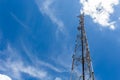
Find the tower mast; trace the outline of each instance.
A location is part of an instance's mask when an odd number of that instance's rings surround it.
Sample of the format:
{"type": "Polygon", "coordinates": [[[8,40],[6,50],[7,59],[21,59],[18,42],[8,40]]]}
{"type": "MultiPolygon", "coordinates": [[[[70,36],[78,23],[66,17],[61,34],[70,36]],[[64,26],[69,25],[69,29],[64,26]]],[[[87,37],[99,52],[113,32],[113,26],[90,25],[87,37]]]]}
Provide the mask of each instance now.
{"type": "Polygon", "coordinates": [[[90,53],[88,45],[88,42],[86,34],[84,27],[84,13],[83,13],[79,16],[78,16],[80,19],[79,26],[77,28],[78,32],[75,46],[75,50],[73,55],[72,58],[73,58],[72,65],[71,76],[70,80],[94,80],[94,73],[92,65],[92,62],[90,57],[90,53]]]}

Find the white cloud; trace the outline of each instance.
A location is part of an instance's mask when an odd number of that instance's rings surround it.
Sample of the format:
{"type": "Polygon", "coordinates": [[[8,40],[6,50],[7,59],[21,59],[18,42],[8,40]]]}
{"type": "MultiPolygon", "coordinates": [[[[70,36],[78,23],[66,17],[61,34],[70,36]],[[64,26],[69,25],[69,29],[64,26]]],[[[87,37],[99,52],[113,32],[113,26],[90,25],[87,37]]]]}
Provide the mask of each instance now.
{"type": "Polygon", "coordinates": [[[1,53],[9,56],[5,61],[1,59],[0,60],[1,65],[0,66],[0,70],[10,75],[13,79],[22,80],[21,73],[22,72],[27,74],[33,77],[39,78],[41,80],[52,80],[55,75],[49,74],[49,70],[48,72],[44,67],[48,67],[47,68],[55,71],[59,73],[63,72],[63,70],[59,68],[58,68],[51,64],[47,62],[42,61],[38,59],[37,58],[34,54],[33,56],[32,53],[26,45],[22,42],[21,44],[22,44],[23,49],[28,56],[31,60],[32,61],[34,62],[34,66],[28,64],[24,64],[26,63],[24,62],[19,54],[18,50],[14,48],[9,44],[7,46],[6,50],[5,50],[2,52],[0,52],[1,53]]]}
{"type": "Polygon", "coordinates": [[[56,76],[55,80],[63,80],[61,78],[57,77],[56,76]]]}
{"type": "Polygon", "coordinates": [[[17,75],[15,74],[20,75],[20,72],[23,72],[30,75],[31,76],[41,79],[43,79],[47,77],[47,72],[43,70],[41,70],[35,67],[29,65],[27,66],[23,65],[23,62],[19,61],[15,62],[8,61],[7,64],[8,66],[9,64],[9,68],[14,72],[14,75],[17,75]]]}
{"type": "Polygon", "coordinates": [[[118,19],[120,20],[120,16],[118,19]]]}
{"type": "Polygon", "coordinates": [[[100,24],[102,26],[106,27],[107,26],[114,30],[115,28],[115,24],[114,26],[115,22],[116,21],[112,21],[110,18],[110,15],[113,14],[114,10],[114,6],[119,4],[119,0],[80,0],[80,4],[81,2],[83,6],[83,10],[80,11],[83,12],[84,10],[85,15],[89,15],[93,20],[94,22],[100,24]]]}
{"type": "Polygon", "coordinates": [[[52,6],[54,2],[54,0],[44,0],[43,2],[39,0],[35,0],[37,5],[39,9],[42,13],[47,15],[52,21],[53,23],[57,24],[58,28],[59,31],[63,31],[64,27],[64,23],[59,19],[57,17],[54,11],[56,10],[52,8],[52,6]]]}
{"type": "Polygon", "coordinates": [[[0,74],[0,80],[12,80],[9,76],[2,74],[0,74]]]}
{"type": "Polygon", "coordinates": [[[46,70],[41,69],[38,67],[30,65],[25,64],[25,62],[21,59],[22,58],[18,56],[20,56],[18,51],[12,47],[11,47],[10,43],[7,48],[2,52],[1,53],[1,54],[8,55],[8,57],[5,61],[1,59],[0,60],[1,65],[0,66],[0,70],[8,74],[13,78],[17,79],[18,80],[22,80],[21,73],[22,72],[27,74],[33,77],[40,78],[38,79],[44,80],[48,80],[46,79],[50,77],[47,76],[49,76],[46,70]]]}
{"type": "Polygon", "coordinates": [[[3,60],[4,64],[3,62],[1,67],[1,64],[0,67],[4,68],[4,71],[2,68],[3,71],[10,75],[14,78],[17,79],[22,80],[21,73],[22,72],[27,74],[33,77],[34,77],[38,78],[42,80],[47,79],[49,75],[48,75],[47,71],[41,69],[34,66],[29,65],[25,65],[22,60],[19,60],[13,61],[10,59],[8,59],[8,60],[4,62],[3,60]]]}
{"type": "Polygon", "coordinates": [[[115,30],[115,26],[114,25],[110,25],[110,28],[113,30],[115,30]]]}

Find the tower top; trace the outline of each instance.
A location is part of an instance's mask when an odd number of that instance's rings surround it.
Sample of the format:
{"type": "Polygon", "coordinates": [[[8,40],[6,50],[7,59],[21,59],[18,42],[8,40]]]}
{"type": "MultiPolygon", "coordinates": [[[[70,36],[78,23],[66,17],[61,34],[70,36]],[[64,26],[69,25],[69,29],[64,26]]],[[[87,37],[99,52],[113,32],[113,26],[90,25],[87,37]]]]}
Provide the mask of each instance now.
{"type": "Polygon", "coordinates": [[[84,13],[80,14],[79,16],[77,16],[80,20],[79,21],[79,25],[77,29],[78,29],[79,32],[83,26],[84,28],[84,13]]]}

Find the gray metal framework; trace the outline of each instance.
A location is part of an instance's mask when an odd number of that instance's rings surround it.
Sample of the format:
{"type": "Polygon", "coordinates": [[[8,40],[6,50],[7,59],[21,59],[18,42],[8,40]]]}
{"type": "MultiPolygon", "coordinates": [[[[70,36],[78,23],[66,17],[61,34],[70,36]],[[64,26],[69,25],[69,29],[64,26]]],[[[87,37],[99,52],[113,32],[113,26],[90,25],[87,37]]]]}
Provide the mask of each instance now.
{"type": "Polygon", "coordinates": [[[78,28],[77,26],[78,31],[77,36],[75,47],[75,49],[74,53],[72,57],[73,59],[72,64],[71,75],[70,80],[95,80],[94,77],[94,73],[92,65],[92,62],[90,57],[90,53],[89,49],[88,42],[85,31],[84,26],[84,13],[83,13],[79,16],[78,17],[80,18],[80,22],[78,28]]]}

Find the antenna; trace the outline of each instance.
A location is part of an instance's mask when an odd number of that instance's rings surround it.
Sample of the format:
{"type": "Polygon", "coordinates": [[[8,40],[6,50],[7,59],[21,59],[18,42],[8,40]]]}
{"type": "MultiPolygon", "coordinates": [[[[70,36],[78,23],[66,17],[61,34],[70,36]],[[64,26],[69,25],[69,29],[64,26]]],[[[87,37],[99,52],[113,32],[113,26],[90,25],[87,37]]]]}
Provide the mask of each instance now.
{"type": "Polygon", "coordinates": [[[78,31],[77,36],[75,47],[74,53],[72,57],[73,58],[71,71],[71,75],[70,80],[94,80],[94,73],[91,59],[90,54],[89,45],[88,47],[88,42],[86,34],[84,27],[84,12],[82,13],[78,16],[80,19],[79,26],[77,28],[78,31]]]}

